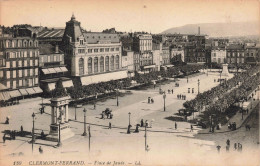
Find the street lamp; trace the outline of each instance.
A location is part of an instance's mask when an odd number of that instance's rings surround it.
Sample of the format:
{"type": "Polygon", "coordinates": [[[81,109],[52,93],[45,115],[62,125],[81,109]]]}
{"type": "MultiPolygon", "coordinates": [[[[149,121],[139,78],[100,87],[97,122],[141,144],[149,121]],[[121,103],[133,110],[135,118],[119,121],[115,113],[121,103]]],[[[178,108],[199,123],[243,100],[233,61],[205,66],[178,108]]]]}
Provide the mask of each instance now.
{"type": "Polygon", "coordinates": [[[84,131],[82,135],[85,136],[87,135],[86,130],[86,114],[87,110],[85,108],[83,109],[84,115],[84,131]]]}
{"type": "Polygon", "coordinates": [[[76,111],[77,105],[75,103],[75,120],[77,120],[77,116],[76,111]]]}
{"type": "Polygon", "coordinates": [[[163,95],[164,103],[164,111],[166,111],[165,104],[165,100],[166,96],[165,91],[163,95]]]}
{"type": "Polygon", "coordinates": [[[96,109],[96,105],[97,97],[97,93],[95,93],[95,98],[94,105],[94,109],[96,109]]]}
{"type": "Polygon", "coordinates": [[[57,147],[61,147],[62,146],[61,139],[61,125],[60,127],[61,121],[61,114],[58,119],[59,125],[59,129],[58,142],[57,147]]]}
{"type": "Polygon", "coordinates": [[[118,96],[119,92],[118,88],[116,91],[117,106],[119,106],[118,96]]]}
{"type": "Polygon", "coordinates": [[[198,95],[200,93],[199,90],[200,80],[198,78],[198,95]]]}
{"type": "Polygon", "coordinates": [[[129,114],[129,125],[131,125],[130,120],[131,112],[127,113],[129,114]]]}
{"type": "Polygon", "coordinates": [[[32,115],[33,120],[33,124],[32,133],[32,142],[31,140],[32,144],[32,153],[33,151],[33,144],[35,143],[34,134],[34,128],[35,116],[34,111],[32,115]]]}

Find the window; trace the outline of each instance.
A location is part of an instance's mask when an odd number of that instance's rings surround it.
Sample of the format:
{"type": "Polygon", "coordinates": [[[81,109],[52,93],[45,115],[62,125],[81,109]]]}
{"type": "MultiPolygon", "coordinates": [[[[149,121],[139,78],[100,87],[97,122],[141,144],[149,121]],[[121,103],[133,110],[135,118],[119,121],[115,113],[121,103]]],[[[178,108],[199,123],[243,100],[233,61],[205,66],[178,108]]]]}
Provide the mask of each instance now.
{"type": "Polygon", "coordinates": [[[24,56],[26,59],[27,55],[27,51],[24,51],[24,56]]]}
{"type": "Polygon", "coordinates": [[[27,67],[27,60],[24,60],[24,66],[27,67]]]}
{"type": "Polygon", "coordinates": [[[111,70],[114,70],[114,56],[111,56],[110,62],[110,66],[111,70]]]}
{"type": "Polygon", "coordinates": [[[29,54],[31,58],[32,56],[32,51],[29,51],[29,54]]]}
{"type": "Polygon", "coordinates": [[[0,70],[0,78],[3,78],[3,72],[4,71],[0,70]]]}
{"type": "Polygon", "coordinates": [[[38,68],[35,68],[35,76],[38,76],[38,68]]]}
{"type": "Polygon", "coordinates": [[[18,73],[19,77],[22,77],[22,70],[19,70],[19,75],[18,73]]]}
{"type": "Polygon", "coordinates": [[[94,49],[94,52],[98,52],[98,49],[94,49]]]}
{"type": "Polygon", "coordinates": [[[116,58],[116,63],[115,61],[116,69],[119,69],[119,55],[117,55],[116,58]]]}
{"type": "Polygon", "coordinates": [[[20,59],[18,62],[18,67],[22,67],[22,61],[20,59]]]}
{"type": "Polygon", "coordinates": [[[35,78],[35,84],[38,84],[38,78],[35,78]]]}
{"type": "Polygon", "coordinates": [[[118,48],[117,46],[116,51],[119,51],[119,47],[118,48]]]}
{"type": "Polygon", "coordinates": [[[55,54],[54,56],[54,62],[58,61],[57,60],[57,58],[55,54]]]}
{"type": "Polygon", "coordinates": [[[114,51],[114,48],[111,48],[111,51],[114,51]]]}
{"type": "Polygon", "coordinates": [[[104,70],[104,59],[103,55],[100,59],[100,72],[103,72],[104,70]]]}
{"type": "Polygon", "coordinates": [[[23,86],[22,85],[22,80],[19,80],[19,87],[23,86]]]}
{"type": "Polygon", "coordinates": [[[105,71],[109,71],[109,57],[107,55],[105,58],[105,71]]]}
{"type": "Polygon", "coordinates": [[[104,52],[104,48],[100,48],[100,52],[104,52]]]}
{"type": "Polygon", "coordinates": [[[13,70],[13,77],[11,78],[16,78],[16,70],[13,70]]]}
{"type": "Polygon", "coordinates": [[[31,76],[35,75],[33,73],[33,69],[30,69],[30,76],[31,76]]]}
{"type": "Polygon", "coordinates": [[[105,52],[109,52],[109,48],[105,48],[105,52]]]}
{"type": "Polygon", "coordinates": [[[10,81],[7,81],[7,88],[10,88],[10,81]]]}
{"type": "Polygon", "coordinates": [[[35,66],[38,66],[38,60],[36,58],[35,62],[35,66]]]}
{"type": "Polygon", "coordinates": [[[78,49],[78,53],[85,53],[85,49],[78,49]]]}
{"type": "Polygon", "coordinates": [[[16,81],[11,82],[13,83],[12,89],[16,89],[16,81]]]}
{"type": "Polygon", "coordinates": [[[79,75],[83,75],[84,73],[84,60],[85,59],[81,58],[79,60],[79,75]]]}
{"type": "Polygon", "coordinates": [[[98,58],[96,56],[94,59],[94,73],[97,73],[98,71],[98,58]]]}
{"type": "Polygon", "coordinates": [[[30,60],[30,66],[33,66],[33,60],[30,60]]]}
{"type": "Polygon", "coordinates": [[[80,45],[83,45],[83,40],[80,40],[80,45]]]}
{"type": "Polygon", "coordinates": [[[9,68],[10,68],[10,62],[6,62],[6,67],[9,68]]]}
{"type": "Polygon", "coordinates": [[[12,61],[12,67],[16,67],[16,61],[12,61]]]}
{"type": "Polygon", "coordinates": [[[24,76],[27,76],[27,69],[25,69],[24,72],[24,76]]]}
{"type": "Polygon", "coordinates": [[[92,58],[88,58],[88,72],[89,74],[92,73],[92,58]]]}
{"type": "Polygon", "coordinates": [[[88,53],[92,53],[92,49],[88,49],[88,53]]]}

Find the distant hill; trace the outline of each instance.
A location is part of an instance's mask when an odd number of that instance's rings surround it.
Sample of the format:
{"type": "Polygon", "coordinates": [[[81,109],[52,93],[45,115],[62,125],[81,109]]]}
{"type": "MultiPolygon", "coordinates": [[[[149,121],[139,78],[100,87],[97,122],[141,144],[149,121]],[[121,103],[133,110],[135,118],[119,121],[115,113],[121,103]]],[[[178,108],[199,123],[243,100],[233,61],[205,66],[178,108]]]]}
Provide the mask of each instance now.
{"type": "Polygon", "coordinates": [[[238,36],[256,35],[260,35],[260,26],[258,22],[233,22],[231,23],[209,23],[193,24],[189,24],[179,27],[177,27],[171,28],[162,32],[163,33],[170,33],[175,34],[173,33],[190,34],[197,34],[198,32],[198,27],[200,27],[200,34],[206,34],[210,36],[211,37],[219,37],[238,36]]]}

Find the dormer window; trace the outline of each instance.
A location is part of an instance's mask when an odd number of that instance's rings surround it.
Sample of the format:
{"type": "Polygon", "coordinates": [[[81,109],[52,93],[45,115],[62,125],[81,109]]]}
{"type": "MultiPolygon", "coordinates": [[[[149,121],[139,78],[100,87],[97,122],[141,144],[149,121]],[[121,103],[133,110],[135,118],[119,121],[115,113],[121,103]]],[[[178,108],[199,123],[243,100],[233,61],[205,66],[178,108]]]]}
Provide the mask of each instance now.
{"type": "Polygon", "coordinates": [[[80,45],[83,45],[83,40],[80,40],[80,45]]]}

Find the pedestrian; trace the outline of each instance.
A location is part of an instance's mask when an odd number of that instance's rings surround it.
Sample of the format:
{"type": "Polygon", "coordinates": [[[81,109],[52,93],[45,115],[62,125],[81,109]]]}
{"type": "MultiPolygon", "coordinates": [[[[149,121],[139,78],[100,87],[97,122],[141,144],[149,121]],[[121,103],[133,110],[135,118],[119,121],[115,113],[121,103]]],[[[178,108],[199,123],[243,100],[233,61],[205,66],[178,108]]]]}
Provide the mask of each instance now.
{"type": "Polygon", "coordinates": [[[148,105],[150,103],[150,99],[152,98],[148,97],[148,105]]]}
{"type": "Polygon", "coordinates": [[[221,146],[219,144],[217,147],[218,153],[220,153],[221,146]]]}
{"type": "Polygon", "coordinates": [[[229,151],[230,146],[228,144],[226,147],[226,152],[230,152],[229,151]]]}
{"type": "Polygon", "coordinates": [[[7,116],[6,119],[5,124],[9,124],[9,118],[7,116]]]}
{"type": "Polygon", "coordinates": [[[237,143],[234,143],[234,150],[237,150],[237,143]]]}
{"type": "Polygon", "coordinates": [[[144,123],[142,118],[141,121],[141,127],[143,127],[144,123]]]}
{"type": "Polygon", "coordinates": [[[214,82],[216,82],[216,79],[214,79],[214,82]]]}
{"type": "Polygon", "coordinates": [[[226,143],[229,147],[230,145],[230,141],[231,140],[227,139],[226,143]]]}
{"type": "Polygon", "coordinates": [[[6,134],[4,134],[3,139],[3,143],[5,143],[6,138],[6,134]]]}
{"type": "Polygon", "coordinates": [[[175,130],[177,130],[177,123],[175,121],[175,130]]]}
{"type": "Polygon", "coordinates": [[[45,135],[42,129],[41,134],[41,139],[44,139],[45,137],[45,135]]]}
{"type": "Polygon", "coordinates": [[[246,113],[247,115],[249,111],[249,110],[247,108],[246,113]]]}
{"type": "Polygon", "coordinates": [[[192,88],[192,93],[194,93],[194,88],[192,88]]]}
{"type": "Polygon", "coordinates": [[[40,145],[39,149],[39,153],[42,154],[43,152],[43,150],[40,145]]]}
{"type": "Polygon", "coordinates": [[[153,104],[154,103],[154,99],[152,97],[151,99],[151,103],[153,104]]]}
{"type": "Polygon", "coordinates": [[[21,127],[21,135],[23,135],[23,126],[21,125],[20,129],[21,127]]]}
{"type": "Polygon", "coordinates": [[[110,121],[109,124],[109,128],[107,129],[111,129],[112,127],[112,125],[110,121]]]}
{"type": "Polygon", "coordinates": [[[190,128],[190,132],[193,132],[193,125],[191,125],[190,128]]]}
{"type": "Polygon", "coordinates": [[[173,93],[173,88],[172,90],[172,95],[173,93]]]}

